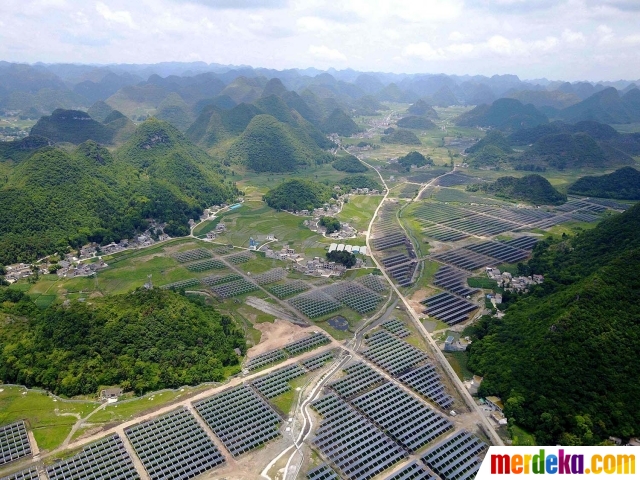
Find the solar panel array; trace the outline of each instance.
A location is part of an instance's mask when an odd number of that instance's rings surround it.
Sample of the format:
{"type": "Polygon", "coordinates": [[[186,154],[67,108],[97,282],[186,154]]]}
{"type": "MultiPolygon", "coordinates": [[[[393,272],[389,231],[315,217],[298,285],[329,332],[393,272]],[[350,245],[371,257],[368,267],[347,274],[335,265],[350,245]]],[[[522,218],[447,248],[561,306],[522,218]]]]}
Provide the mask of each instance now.
{"type": "Polygon", "coordinates": [[[385,480],[437,480],[437,478],[430,473],[421,463],[417,461],[413,461],[403,468],[395,473],[385,478],[385,480]]]}
{"type": "Polygon", "coordinates": [[[266,398],[272,398],[290,390],[289,381],[306,373],[305,369],[296,363],[280,369],[276,370],[252,382],[253,386],[266,398]]]}
{"type": "Polygon", "coordinates": [[[442,242],[455,242],[469,237],[469,235],[463,232],[461,232],[445,226],[431,226],[423,229],[423,233],[427,236],[435,239],[442,242]]]}
{"type": "Polygon", "coordinates": [[[540,237],[527,236],[523,236],[503,242],[507,245],[524,250],[531,251],[538,242],[540,241],[540,237]]]}
{"type": "Polygon", "coordinates": [[[388,286],[386,282],[382,276],[378,275],[369,274],[359,277],[356,281],[360,283],[371,290],[380,293],[387,291],[388,286]]]}
{"type": "Polygon", "coordinates": [[[339,301],[358,313],[363,314],[373,311],[383,299],[380,295],[360,284],[355,282],[339,282],[324,288],[323,292],[339,301]]]}
{"type": "Polygon", "coordinates": [[[347,399],[351,397],[383,383],[386,381],[381,375],[367,365],[361,362],[357,362],[344,369],[347,374],[346,376],[334,381],[329,384],[330,387],[343,397],[347,399]]]}
{"type": "Polygon", "coordinates": [[[449,430],[453,429],[453,424],[447,419],[410,395],[395,384],[386,383],[375,389],[355,398],[350,402],[355,406],[379,427],[410,452],[414,452],[449,430]]]}
{"type": "Polygon", "coordinates": [[[448,265],[440,266],[438,270],[435,274],[433,284],[461,296],[470,296],[478,292],[478,289],[470,288],[467,283],[468,275],[467,273],[448,265]]]}
{"type": "Polygon", "coordinates": [[[254,283],[248,280],[242,278],[237,280],[217,285],[211,287],[212,292],[222,298],[228,298],[259,290],[259,287],[254,283]]]}
{"type": "Polygon", "coordinates": [[[380,330],[369,337],[366,341],[368,348],[362,354],[388,372],[392,375],[398,375],[418,365],[428,361],[428,356],[421,350],[396,337],[385,331],[380,330]]]}
{"type": "Polygon", "coordinates": [[[307,472],[306,476],[308,480],[340,480],[340,478],[332,468],[329,465],[323,464],[307,472]]]}
{"type": "Polygon", "coordinates": [[[404,323],[397,319],[391,319],[384,322],[380,326],[399,337],[403,338],[409,336],[411,333],[406,327],[404,323]]]}
{"type": "Polygon", "coordinates": [[[32,453],[27,431],[24,421],[23,420],[7,425],[0,427],[0,465],[2,465],[29,455],[32,453]]]}
{"type": "Polygon", "coordinates": [[[462,269],[470,271],[476,270],[482,267],[490,266],[499,263],[496,259],[468,250],[465,248],[460,248],[458,249],[450,250],[444,253],[432,256],[433,259],[443,263],[447,263],[462,269]]]}
{"type": "Polygon", "coordinates": [[[469,318],[469,314],[477,309],[477,305],[465,299],[458,297],[446,292],[441,292],[420,302],[426,306],[424,312],[430,316],[436,318],[449,325],[453,325],[465,321],[469,318]]]}
{"type": "Polygon", "coordinates": [[[315,332],[310,335],[299,340],[287,344],[282,348],[290,355],[298,355],[302,353],[316,348],[331,342],[330,338],[325,333],[315,332]]]}
{"type": "Polygon", "coordinates": [[[68,459],[56,463],[47,467],[46,472],[50,480],[85,479],[100,480],[98,479],[111,480],[138,479],[140,478],[134,466],[131,458],[126,450],[122,440],[116,433],[106,438],[83,448],[81,452],[68,459]]]}
{"type": "Polygon", "coordinates": [[[160,288],[165,289],[179,290],[185,288],[197,286],[201,283],[199,280],[195,278],[175,282],[161,286],[160,288]]]}
{"type": "Polygon", "coordinates": [[[463,430],[457,433],[451,437],[439,443],[424,454],[420,459],[444,480],[464,480],[473,479],[480,467],[481,462],[479,456],[487,449],[487,445],[482,441],[468,432],[463,430]]]}
{"type": "Polygon", "coordinates": [[[323,417],[313,442],[336,467],[344,478],[351,480],[364,480],[372,478],[404,458],[406,454],[402,448],[364,416],[343,400],[333,394],[316,401],[312,405],[323,417]]]}
{"type": "Polygon", "coordinates": [[[152,420],[135,425],[125,429],[125,433],[148,474],[152,478],[170,478],[189,479],[199,475],[225,462],[225,458],[212,441],[193,415],[185,409],[180,409],[152,420]]]}
{"type": "Polygon", "coordinates": [[[213,287],[214,286],[242,279],[243,278],[240,274],[232,273],[234,274],[222,275],[212,275],[205,277],[201,279],[201,283],[207,286],[213,287]]]}
{"type": "Polygon", "coordinates": [[[208,250],[203,248],[195,249],[176,253],[173,256],[178,262],[183,263],[199,260],[212,257],[212,253],[208,250]]]}
{"type": "Polygon", "coordinates": [[[319,290],[312,290],[312,291],[298,295],[288,300],[290,304],[309,318],[317,318],[334,312],[342,308],[342,304],[334,298],[319,290]]]}
{"type": "Polygon", "coordinates": [[[268,365],[274,363],[276,363],[285,359],[286,355],[284,351],[280,349],[276,349],[269,351],[265,352],[250,359],[245,366],[249,370],[254,370],[268,365]]]}
{"type": "Polygon", "coordinates": [[[258,396],[256,392],[248,386],[243,385],[215,395],[194,404],[197,411],[233,456],[237,456],[256,448],[280,435],[278,430],[281,423],[281,419],[269,404],[258,396]]]}
{"type": "Polygon", "coordinates": [[[278,267],[261,274],[256,275],[252,278],[257,284],[262,285],[273,283],[279,281],[283,279],[287,276],[287,272],[285,269],[278,267]]]}
{"type": "Polygon", "coordinates": [[[439,375],[432,364],[426,364],[408,372],[398,377],[399,380],[417,392],[435,403],[444,410],[448,410],[453,406],[454,402],[453,398],[447,394],[445,388],[439,375]]]}
{"type": "Polygon", "coordinates": [[[268,291],[280,299],[286,298],[286,297],[303,292],[309,289],[310,287],[308,284],[301,280],[296,280],[288,282],[281,284],[276,284],[266,287],[268,291]]]}
{"type": "Polygon", "coordinates": [[[209,270],[218,269],[223,269],[227,267],[221,260],[215,259],[208,259],[190,264],[185,267],[190,271],[197,272],[201,272],[209,270]]]}
{"type": "Polygon", "coordinates": [[[32,467],[27,469],[26,469],[1,478],[0,480],[39,480],[39,474],[37,468],[32,467]]]}
{"type": "Polygon", "coordinates": [[[325,364],[330,361],[334,358],[334,352],[330,350],[319,354],[304,360],[300,363],[309,371],[316,370],[320,368],[325,364]]]}
{"type": "Polygon", "coordinates": [[[463,185],[468,184],[475,183],[483,180],[471,177],[463,174],[457,173],[452,173],[447,175],[446,175],[439,178],[436,183],[441,186],[447,187],[457,185],[463,185]]]}
{"type": "Polygon", "coordinates": [[[247,262],[255,258],[254,254],[248,251],[227,255],[225,259],[233,264],[239,264],[247,262]]]}

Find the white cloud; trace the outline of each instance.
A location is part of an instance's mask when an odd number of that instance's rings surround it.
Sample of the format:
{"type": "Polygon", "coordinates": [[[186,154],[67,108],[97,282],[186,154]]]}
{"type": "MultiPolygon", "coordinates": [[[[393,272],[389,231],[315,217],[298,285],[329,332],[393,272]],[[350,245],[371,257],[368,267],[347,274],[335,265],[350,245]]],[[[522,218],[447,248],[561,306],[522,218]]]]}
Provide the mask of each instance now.
{"type": "Polygon", "coordinates": [[[426,61],[431,60],[438,59],[443,57],[442,51],[434,49],[429,43],[425,42],[421,42],[419,43],[409,44],[404,48],[403,53],[403,57],[412,57],[421,59],[426,61]]]}
{"type": "Polygon", "coordinates": [[[466,37],[465,35],[458,31],[454,31],[449,34],[448,39],[453,42],[462,42],[466,37]]]}
{"type": "Polygon", "coordinates": [[[347,61],[347,57],[342,53],[336,49],[332,49],[324,45],[319,46],[311,45],[308,50],[308,53],[320,60],[332,62],[343,62],[347,61]]]}
{"type": "Polygon", "coordinates": [[[628,45],[640,45],[640,34],[632,34],[623,38],[623,42],[628,45]]]}
{"type": "Polygon", "coordinates": [[[614,38],[613,30],[609,26],[605,25],[601,25],[597,27],[596,31],[599,38],[597,42],[601,45],[604,45],[612,43],[614,38]]]}
{"type": "Polygon", "coordinates": [[[586,43],[586,39],[585,35],[581,32],[576,32],[570,29],[565,29],[562,34],[561,39],[566,43],[574,45],[582,45],[586,43]]]}
{"type": "Polygon", "coordinates": [[[127,25],[131,28],[137,28],[137,27],[129,11],[112,11],[108,6],[101,2],[97,2],[96,5],[96,9],[99,14],[104,18],[109,21],[110,21],[127,25]]]}
{"type": "Polygon", "coordinates": [[[306,32],[327,32],[331,30],[328,22],[321,18],[314,16],[307,16],[299,18],[296,22],[297,26],[301,31],[306,32]]]}

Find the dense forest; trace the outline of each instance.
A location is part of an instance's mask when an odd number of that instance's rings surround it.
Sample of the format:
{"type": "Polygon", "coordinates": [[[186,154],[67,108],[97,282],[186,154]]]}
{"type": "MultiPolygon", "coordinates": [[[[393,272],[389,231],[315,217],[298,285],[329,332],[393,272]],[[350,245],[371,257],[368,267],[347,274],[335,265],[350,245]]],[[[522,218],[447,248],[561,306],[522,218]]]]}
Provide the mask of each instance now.
{"type": "Polygon", "coordinates": [[[474,328],[476,340],[471,344],[469,366],[474,373],[485,376],[479,394],[501,396],[505,404],[505,413],[509,420],[533,432],[539,445],[590,445],[600,443],[611,435],[626,438],[640,434],[640,411],[636,408],[640,397],[640,373],[636,367],[640,352],[640,283],[637,273],[640,265],[640,203],[626,212],[601,222],[597,227],[571,238],[549,239],[536,245],[532,259],[521,270],[544,275],[546,281],[508,307],[504,318],[484,317],[474,328]]]}
{"type": "Polygon", "coordinates": [[[386,143],[392,144],[413,145],[421,145],[419,138],[412,131],[404,129],[392,129],[389,133],[381,137],[381,142],[386,143]]]}
{"type": "Polygon", "coordinates": [[[410,171],[412,166],[418,167],[422,167],[428,165],[433,165],[434,163],[430,157],[426,157],[421,153],[416,151],[412,151],[406,155],[398,158],[396,166],[399,171],[408,172],[410,171]]]}
{"type": "Polygon", "coordinates": [[[381,191],[382,187],[378,182],[367,176],[359,174],[351,175],[345,177],[339,181],[339,185],[344,188],[347,192],[353,189],[362,188],[367,188],[371,190],[375,189],[381,191]]]}
{"type": "Polygon", "coordinates": [[[402,118],[397,121],[397,126],[401,128],[415,129],[424,130],[429,130],[436,129],[437,125],[427,118],[422,116],[407,116],[402,118]]]}
{"type": "Polygon", "coordinates": [[[467,185],[467,191],[482,191],[488,193],[494,194],[499,197],[515,200],[528,202],[537,205],[559,205],[567,201],[567,196],[559,192],[550,184],[548,180],[541,176],[536,174],[530,174],[520,178],[508,176],[498,178],[496,181],[487,183],[467,185]]]}
{"type": "Polygon", "coordinates": [[[271,207],[278,210],[283,210],[296,212],[302,210],[312,210],[329,202],[334,195],[331,189],[326,185],[311,181],[300,179],[292,179],[282,183],[276,187],[270,190],[264,195],[263,200],[271,207]]]}
{"type": "Polygon", "coordinates": [[[349,173],[361,173],[367,171],[367,167],[355,157],[352,154],[347,156],[343,156],[338,158],[332,162],[332,166],[337,170],[349,173]]]}
{"type": "Polygon", "coordinates": [[[334,217],[322,216],[317,224],[326,228],[326,234],[330,234],[339,231],[341,227],[340,221],[334,217]]]}
{"type": "Polygon", "coordinates": [[[625,167],[609,174],[598,176],[588,176],[582,177],[569,187],[568,192],[572,194],[624,200],[640,200],[640,172],[632,167],[625,167]]]}
{"type": "Polygon", "coordinates": [[[101,386],[119,385],[126,391],[132,390],[139,394],[164,388],[174,388],[184,385],[194,385],[209,381],[222,381],[229,373],[228,367],[238,366],[240,358],[233,352],[236,347],[244,354],[246,346],[243,334],[228,317],[222,316],[211,307],[200,305],[177,293],[158,289],[148,290],[140,289],[128,294],[92,300],[91,304],[74,302],[67,306],[54,305],[41,312],[25,294],[11,289],[0,289],[0,309],[5,317],[12,320],[0,323],[0,378],[3,382],[41,387],[61,395],[70,396],[95,394],[101,386]]]}
{"type": "Polygon", "coordinates": [[[137,231],[145,231],[149,217],[165,223],[165,233],[175,237],[188,234],[188,220],[199,216],[204,208],[237,198],[238,192],[235,186],[223,182],[219,164],[203,151],[192,144],[171,125],[151,118],[140,125],[130,140],[112,153],[93,141],[85,142],[73,150],[47,147],[32,151],[15,166],[0,191],[0,264],[8,264],[18,261],[31,261],[50,253],[94,241],[102,244],[130,237],[137,231]]]}
{"type": "Polygon", "coordinates": [[[339,263],[343,265],[347,268],[350,268],[356,265],[356,258],[354,254],[350,252],[344,251],[346,250],[341,251],[334,250],[334,251],[325,253],[328,260],[334,262],[339,263]]]}

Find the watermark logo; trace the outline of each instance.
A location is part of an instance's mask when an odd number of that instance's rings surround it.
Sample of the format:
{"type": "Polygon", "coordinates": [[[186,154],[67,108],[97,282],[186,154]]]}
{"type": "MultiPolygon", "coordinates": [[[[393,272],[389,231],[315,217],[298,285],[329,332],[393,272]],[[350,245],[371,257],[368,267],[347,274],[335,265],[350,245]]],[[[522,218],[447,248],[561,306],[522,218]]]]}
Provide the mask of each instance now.
{"type": "Polygon", "coordinates": [[[500,477],[534,475],[538,478],[553,477],[560,475],[613,475],[617,478],[640,478],[640,474],[636,466],[636,448],[632,447],[490,447],[478,473],[476,480],[500,477]]]}

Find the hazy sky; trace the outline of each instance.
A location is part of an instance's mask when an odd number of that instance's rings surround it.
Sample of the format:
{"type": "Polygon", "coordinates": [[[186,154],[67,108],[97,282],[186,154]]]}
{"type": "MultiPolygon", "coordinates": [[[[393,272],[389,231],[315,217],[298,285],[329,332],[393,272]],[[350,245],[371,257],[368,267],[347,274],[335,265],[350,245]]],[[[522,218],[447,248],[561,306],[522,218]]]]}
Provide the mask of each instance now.
{"type": "Polygon", "coordinates": [[[476,74],[514,73],[523,78],[610,80],[640,79],[640,0],[270,0],[0,0],[0,60],[29,62],[130,63],[152,63],[164,61],[201,61],[278,68],[330,67],[374,71],[476,74]]]}

